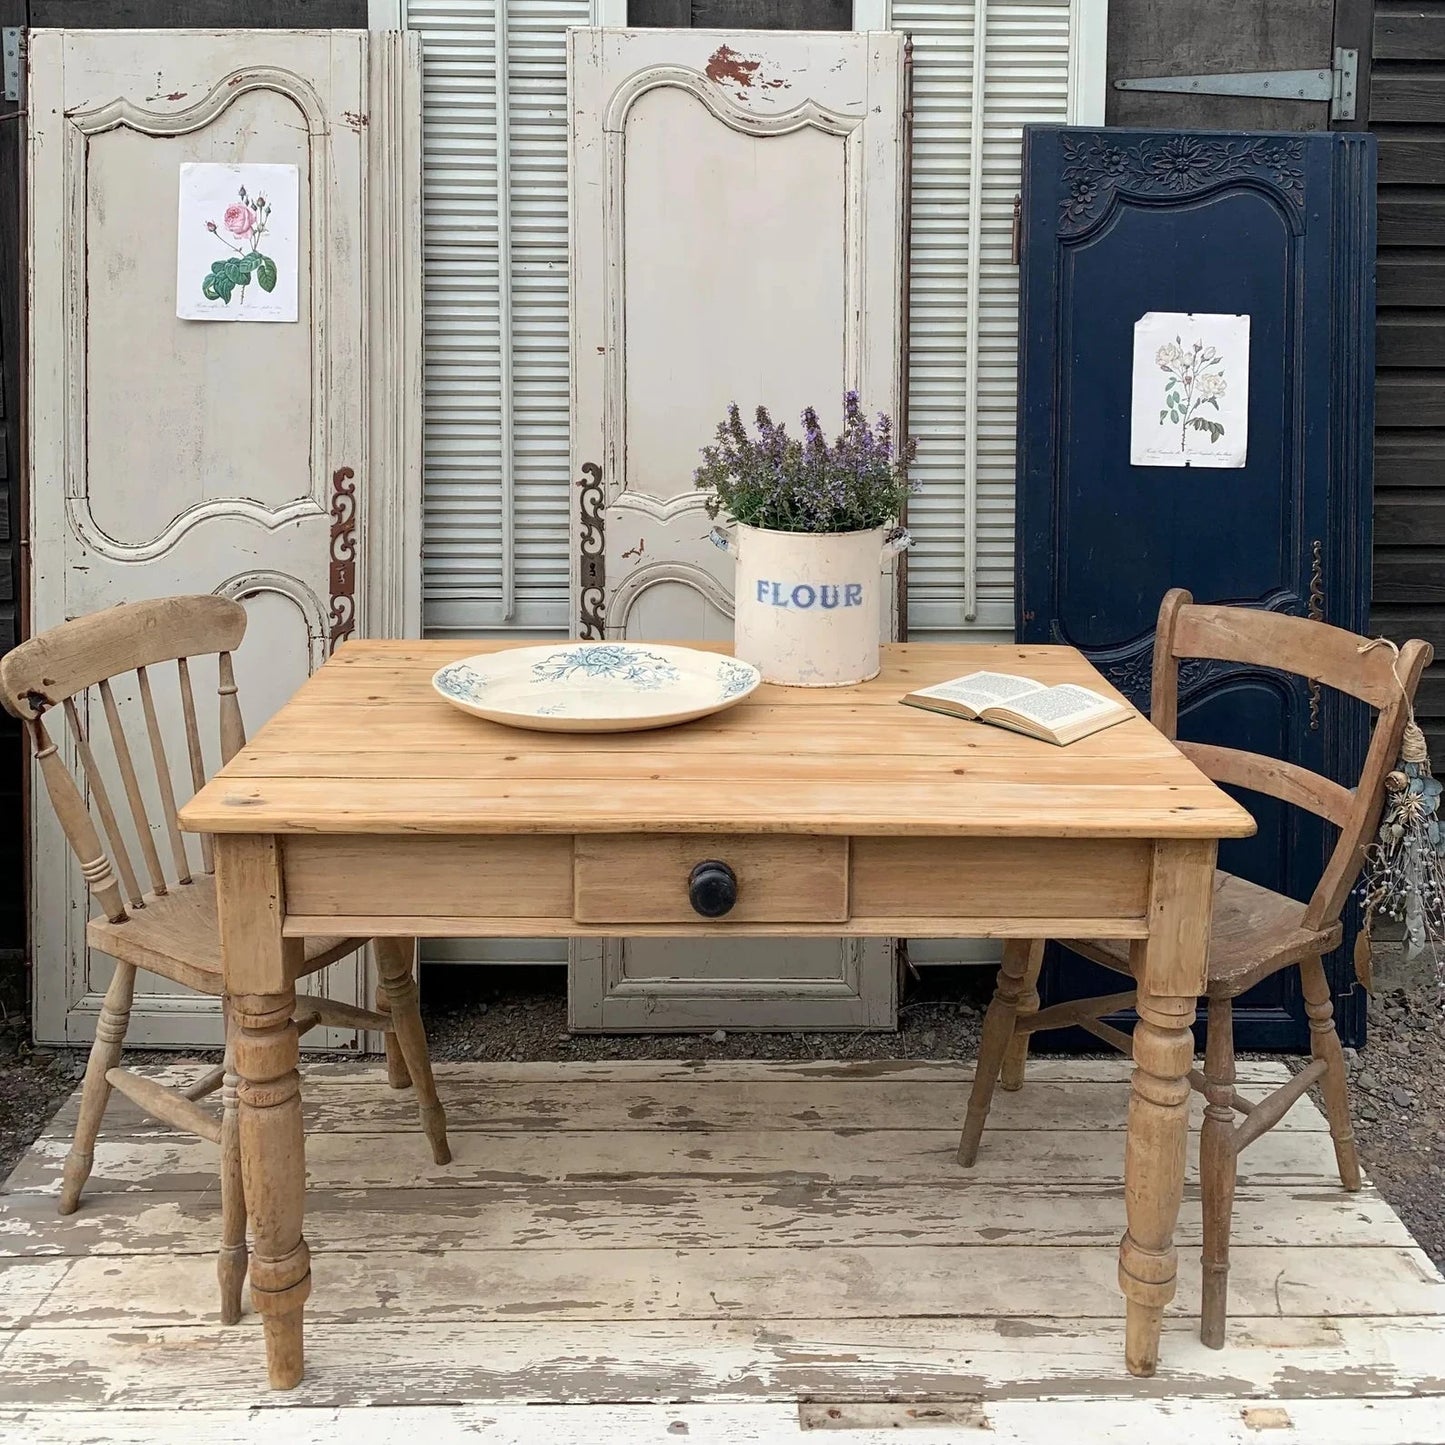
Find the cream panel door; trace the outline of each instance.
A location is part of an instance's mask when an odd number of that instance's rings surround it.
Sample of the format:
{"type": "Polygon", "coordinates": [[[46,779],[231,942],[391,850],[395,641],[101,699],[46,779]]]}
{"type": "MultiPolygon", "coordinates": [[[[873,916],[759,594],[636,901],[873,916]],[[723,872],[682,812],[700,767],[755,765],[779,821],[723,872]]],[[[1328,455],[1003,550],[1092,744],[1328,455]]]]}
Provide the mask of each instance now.
{"type": "MultiPolygon", "coordinates": [[[[843,392],[857,388],[868,406],[897,415],[900,379],[901,135],[903,36],[892,34],[578,29],[570,33],[573,454],[579,548],[574,575],[574,613],[580,635],[659,640],[729,639],[732,634],[732,562],[707,540],[711,525],[691,476],[730,400],[790,420],[808,403],[840,416],[843,392]]],[[[893,953],[887,942],[709,940],[705,945],[652,939],[573,944],[570,1017],[576,1029],[833,1028],[893,1026],[895,995],[893,953]]]]}
{"type": "MultiPolygon", "coordinates": [[[[343,638],[362,627],[379,634],[409,630],[416,621],[403,559],[415,530],[419,379],[415,287],[417,52],[403,37],[349,32],[32,32],[30,44],[31,467],[33,631],[127,600],[204,591],[241,599],[251,617],[236,663],[246,724],[253,733],[343,638]],[[222,323],[176,319],[178,174],[184,162],[293,164],[299,173],[299,320],[289,324],[222,323]]],[[[86,891],[44,803],[35,807],[33,921],[39,1038],[71,1042],[90,1036],[111,965],[85,948],[86,891]]],[[[221,1035],[215,1002],[149,979],[132,1015],[132,1040],[165,1045],[217,1044],[221,1035]]],[[[315,981],[335,998],[364,1002],[367,965],[358,953],[315,981]]],[[[185,765],[177,696],[159,691],[172,758],[185,765]]],[[[318,1044],[358,1047],[356,1033],[329,1030],[318,1044]]],[[[212,706],[206,759],[219,763],[212,706]]],[[[152,832],[162,818],[151,798],[152,832]]]]}

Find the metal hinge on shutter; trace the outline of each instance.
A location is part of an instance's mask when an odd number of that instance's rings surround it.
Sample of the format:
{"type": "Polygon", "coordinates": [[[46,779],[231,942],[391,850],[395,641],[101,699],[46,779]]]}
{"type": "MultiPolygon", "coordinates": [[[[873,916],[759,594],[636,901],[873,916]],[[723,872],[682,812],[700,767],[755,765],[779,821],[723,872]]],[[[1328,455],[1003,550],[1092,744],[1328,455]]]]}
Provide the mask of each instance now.
{"type": "Polygon", "coordinates": [[[1355,120],[1359,56],[1358,49],[1335,48],[1332,68],[1118,79],[1113,83],[1116,89],[1129,91],[1168,92],[1326,102],[1330,103],[1330,119],[1337,121],[1355,120]]]}
{"type": "Polygon", "coordinates": [[[0,57],[3,61],[4,99],[10,102],[21,100],[25,48],[24,31],[19,27],[2,27],[0,31],[0,57]]]}

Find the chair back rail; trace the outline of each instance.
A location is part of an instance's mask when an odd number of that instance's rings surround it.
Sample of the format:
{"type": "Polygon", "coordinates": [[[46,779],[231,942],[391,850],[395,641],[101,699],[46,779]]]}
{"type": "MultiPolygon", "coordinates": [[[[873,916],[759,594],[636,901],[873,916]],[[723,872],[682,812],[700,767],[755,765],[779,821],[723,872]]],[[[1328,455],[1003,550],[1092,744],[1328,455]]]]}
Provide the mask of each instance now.
{"type": "Polygon", "coordinates": [[[1179,661],[1191,657],[1267,667],[1322,683],[1372,706],[1378,715],[1359,779],[1351,788],[1292,763],[1232,748],[1180,741],[1181,750],[1212,780],[1258,792],[1313,813],[1339,828],[1339,836],[1307,906],[1302,926],[1319,930],[1337,921],[1360,871],[1383,809],[1385,778],[1396,761],[1419,678],[1434,654],[1428,643],[1411,639],[1400,648],[1398,661],[1386,646],[1361,650],[1368,639],[1321,622],[1241,607],[1195,605],[1185,589],[1172,589],[1161,604],[1153,663],[1151,716],[1157,728],[1177,741],[1179,661]]]}
{"type": "Polygon", "coordinates": [[[1296,764],[1234,748],[1179,740],[1176,744],[1183,753],[1214,781],[1268,794],[1286,803],[1303,808],[1338,826],[1343,826],[1353,805],[1354,791],[1296,764]]]}
{"type": "Polygon", "coordinates": [[[1174,656],[1239,662],[1283,671],[1314,680],[1351,695],[1380,710],[1397,695],[1399,686],[1392,671],[1392,654],[1384,647],[1361,653],[1362,638],[1352,632],[1305,618],[1237,606],[1185,604],[1177,611],[1171,647],[1174,656]]]}
{"type": "Polygon", "coordinates": [[[42,711],[105,679],[178,658],[233,652],[245,635],[246,613],[238,603],[211,595],[171,597],[125,604],[63,623],[17,647],[0,660],[0,701],[21,720],[38,717],[42,711]]]}
{"type": "MultiPolygon", "coordinates": [[[[144,908],[146,895],[164,896],[172,885],[192,882],[191,863],[179,824],[175,781],[152,680],[152,669],[174,661],[190,781],[196,790],[205,783],[205,765],[189,658],[213,653],[217,656],[219,742],[223,765],[244,746],[245,736],[231,654],[244,636],[247,615],[238,603],[212,596],[192,596],[128,604],[63,624],[19,646],[0,660],[0,704],[22,721],[31,739],[45,788],[88,885],[110,922],[124,921],[130,909],[144,908]],[[146,796],[113,682],[133,671],[159,804],[161,830],[166,836],[174,878],[167,878],[146,803],[146,796]],[[84,695],[93,687],[98,695],[113,758],[148,888],[144,888],[127,846],[125,831],[85,721],[84,695]],[[64,714],[84,788],[67,769],[43,716],[57,705],[64,714]]],[[[211,839],[200,838],[203,870],[210,874],[214,866],[211,839]]]]}

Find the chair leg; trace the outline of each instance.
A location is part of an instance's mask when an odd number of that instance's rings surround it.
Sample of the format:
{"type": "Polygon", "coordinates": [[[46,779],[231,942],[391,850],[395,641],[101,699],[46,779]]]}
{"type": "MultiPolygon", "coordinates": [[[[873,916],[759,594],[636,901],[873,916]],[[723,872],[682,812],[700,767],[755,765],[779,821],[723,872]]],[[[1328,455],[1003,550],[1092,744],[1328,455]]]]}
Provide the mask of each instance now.
{"type": "Polygon", "coordinates": [[[222,1234],[217,1269],[221,1300],[221,1321],[227,1325],[238,1323],[242,1313],[242,1295],[249,1262],[247,1243],[247,1218],[241,1166],[237,1091],[239,1079],[234,1066],[229,1004],[225,1006],[226,1024],[226,1041],[221,1099],[222,1106],[220,1191],[222,1214],[222,1234]]]}
{"type": "Polygon", "coordinates": [[[119,1065],[133,999],[136,970],[134,966],[117,961],[103,1002],[85,1072],[78,1118],[71,1148],[64,1165],[58,1210],[63,1215],[74,1213],[93,1165],[94,1147],[111,1092],[106,1073],[119,1065]]]}
{"type": "Polygon", "coordinates": [[[448,1164],[452,1158],[446,1135],[445,1114],[437,1096],[419,1004],[419,993],[413,969],[414,939],[377,938],[375,944],[381,983],[387,995],[396,1038],[410,1077],[415,1087],[423,1131],[430,1143],[436,1164],[448,1164]]]}
{"type": "MultiPolygon", "coordinates": [[[[383,1034],[388,1081],[391,1088],[401,1090],[411,1086],[411,1077],[395,1031],[389,1028],[383,1034]]],[[[388,994],[383,984],[379,982],[375,992],[375,1010],[389,1017],[391,1008],[388,994]]]]}
{"type": "Polygon", "coordinates": [[[1311,1035],[1312,1058],[1325,1061],[1327,1070],[1319,1085],[1334,1145],[1338,1169],[1343,1187],[1350,1192],[1360,1190],[1362,1181],[1351,1121],[1345,1063],[1334,1021],[1331,993],[1321,959],[1315,956],[1300,963],[1302,984],[1311,1035]]]}
{"type": "Polygon", "coordinates": [[[1236,1180],[1237,1154],[1235,1149],[1233,1096],[1236,1072],[1233,1034],[1232,999],[1210,999],[1204,1075],[1207,1106],[1201,1133],[1200,1166],[1203,1218],[1201,1341],[1209,1348],[1222,1349],[1225,1336],[1231,1224],[1236,1180]]]}
{"type": "Polygon", "coordinates": [[[974,1164],[996,1084],[1008,1048],[1014,1037],[1014,1024],[1022,990],[1031,968],[1036,978],[1035,955],[1042,956],[1044,940],[1009,939],[1005,942],[994,994],[986,1014],[975,1074],[957,1156],[960,1166],[970,1167],[974,1164]]]}
{"type": "Polygon", "coordinates": [[[1005,1051],[998,1084],[1006,1091],[1017,1091],[1023,1087],[1031,1037],[1028,1032],[1018,1032],[1017,1026],[1039,1011],[1040,998],[1037,986],[1044,958],[1044,946],[1030,949],[1015,1016],[1015,1032],[1005,1051]]]}

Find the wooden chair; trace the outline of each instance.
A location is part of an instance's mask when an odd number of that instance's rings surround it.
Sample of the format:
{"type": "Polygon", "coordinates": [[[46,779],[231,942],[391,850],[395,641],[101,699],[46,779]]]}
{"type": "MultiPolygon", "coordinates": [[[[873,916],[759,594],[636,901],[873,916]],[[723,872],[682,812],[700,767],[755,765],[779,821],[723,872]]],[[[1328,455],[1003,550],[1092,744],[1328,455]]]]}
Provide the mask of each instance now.
{"type": "MultiPolygon", "coordinates": [[[[223,1322],[237,1321],[248,1261],[238,1133],[237,1086],[228,1042],[224,1062],[182,1093],[119,1067],[138,969],[220,998],[222,977],[211,842],[200,837],[201,871],[195,871],[178,821],[174,783],[150,669],[175,662],[190,781],[195,790],[206,780],[189,659],[217,654],[220,752],[224,764],[242,748],[245,737],[231,657],[246,631],[246,611],[237,603],[213,596],[186,596],[129,604],[60,625],[0,657],[0,702],[26,726],[50,801],[103,915],[87,923],[88,945],[115,960],[84,1078],[78,1122],[63,1174],[58,1210],[73,1213],[91,1169],[95,1141],[113,1088],[159,1119],[219,1144],[221,1152],[222,1245],[218,1264],[223,1322]],[[167,879],[112,680],[133,672],[150,753],[173,876],[167,879]],[[118,776],[149,886],[142,888],[78,701],[93,686],[98,692],[118,776]],[[110,849],[108,857],[80,787],[64,763],[43,714],[62,708],[89,797],[110,849]],[[220,1089],[219,1115],[196,1101],[220,1089]]],[[[308,995],[298,1005],[295,1021],[301,1033],[318,1025],[385,1030],[390,1082],[401,1088],[414,1081],[423,1126],[437,1164],[450,1162],[444,1113],[436,1095],[413,971],[410,940],[378,939],[375,946],[388,1012],[375,1012],[308,995]]],[[[314,973],[363,945],[364,939],[314,938],[306,940],[304,974],[314,973]]]]}
{"type": "MultiPolygon", "coordinates": [[[[1262,793],[1318,815],[1339,829],[1339,837],[1308,904],[1217,871],[1208,964],[1208,1029],[1204,1071],[1192,1071],[1189,1083],[1207,1099],[1200,1154],[1204,1236],[1201,1340],[1217,1349],[1224,1343],[1230,1229],[1238,1154],[1278,1122],[1311,1086],[1320,1085],[1343,1186],[1353,1192],[1361,1183],[1348,1106],[1345,1067],[1322,958],[1342,941],[1341,913],[1382,813],[1385,779],[1396,760],[1419,676],[1433,655],[1428,643],[1407,641],[1396,660],[1390,649],[1321,623],[1252,609],[1195,605],[1187,592],[1175,589],[1161,606],[1153,661],[1152,721],[1168,738],[1176,739],[1180,658],[1228,660],[1290,672],[1347,693],[1379,711],[1358,786],[1347,788],[1291,763],[1229,748],[1179,741],[1180,750],[1214,781],[1262,793]],[[1289,966],[1299,968],[1310,1029],[1312,1063],[1261,1102],[1246,1101],[1236,1092],[1232,1000],[1265,978],[1289,966]]],[[[1021,1088],[1031,1035],[1077,1025],[1127,1055],[1132,1052],[1131,1036],[1102,1022],[1102,1016],[1133,1005],[1134,991],[1040,1009],[1037,982],[1046,940],[1009,940],[987,1016],[958,1156],[963,1167],[974,1164],[996,1082],[1009,1090],[1021,1088]]],[[[1131,974],[1129,941],[1067,939],[1067,947],[1117,972],[1131,974]]]]}

